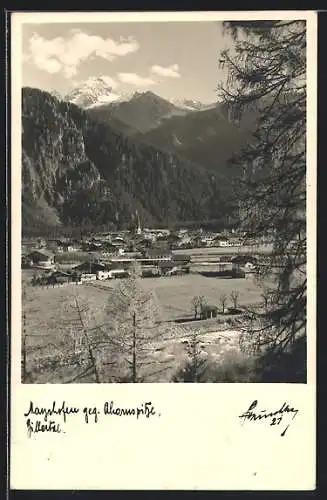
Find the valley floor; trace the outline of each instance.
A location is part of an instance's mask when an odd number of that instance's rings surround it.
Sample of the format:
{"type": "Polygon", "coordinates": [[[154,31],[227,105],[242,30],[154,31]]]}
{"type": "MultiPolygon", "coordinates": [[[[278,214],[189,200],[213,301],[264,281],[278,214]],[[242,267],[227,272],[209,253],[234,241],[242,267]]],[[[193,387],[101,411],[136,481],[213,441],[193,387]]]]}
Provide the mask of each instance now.
{"type": "MultiPolygon", "coordinates": [[[[79,285],[72,284],[56,287],[32,286],[30,282],[33,272],[24,269],[22,282],[23,296],[23,337],[25,344],[23,351],[23,369],[25,381],[31,383],[47,383],[94,382],[93,375],[80,376],[83,372],[85,364],[74,343],[74,333],[79,327],[77,313],[74,306],[76,296],[83,309],[87,307],[87,329],[92,332],[103,324],[105,332],[108,319],[107,306],[118,280],[96,282],[79,285]]],[[[233,290],[237,290],[239,294],[238,304],[241,309],[261,303],[261,290],[251,277],[244,279],[231,279],[209,278],[194,274],[176,277],[143,279],[142,284],[145,290],[154,292],[161,309],[161,320],[165,326],[165,335],[157,341],[151,352],[151,361],[143,373],[147,382],[169,382],[186,360],[187,350],[194,329],[198,332],[199,348],[202,356],[218,359],[230,356],[242,357],[238,344],[239,330],[226,321],[227,317],[219,317],[202,321],[186,322],[194,317],[191,301],[194,296],[201,295],[205,297],[208,303],[219,307],[219,295],[224,292],[228,298],[227,306],[231,306],[229,296],[233,290]],[[185,323],[178,324],[174,321],[183,319],[185,323]]],[[[103,382],[110,381],[110,365],[102,372],[103,382]]],[[[111,358],[111,351],[104,348],[101,353],[101,357],[111,358]]]]}

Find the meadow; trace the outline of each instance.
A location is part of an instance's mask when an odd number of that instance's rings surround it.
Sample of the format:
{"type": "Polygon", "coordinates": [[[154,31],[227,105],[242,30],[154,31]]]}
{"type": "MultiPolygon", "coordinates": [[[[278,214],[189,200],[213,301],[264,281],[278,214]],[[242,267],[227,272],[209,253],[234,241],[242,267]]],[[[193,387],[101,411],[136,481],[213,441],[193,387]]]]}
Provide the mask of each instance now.
{"type": "Polygon", "coordinates": [[[220,307],[220,298],[222,294],[227,295],[227,300],[226,307],[230,307],[233,305],[230,299],[230,295],[233,291],[237,291],[239,295],[238,300],[238,305],[245,308],[260,303],[261,299],[262,289],[255,282],[252,276],[248,275],[245,279],[237,279],[210,277],[205,277],[199,274],[190,274],[188,275],[147,279],[142,280],[142,286],[149,291],[153,291],[156,295],[162,310],[163,319],[166,321],[183,317],[188,318],[193,317],[193,311],[191,302],[193,297],[198,296],[203,296],[208,304],[220,307]]]}
{"type": "MultiPolygon", "coordinates": [[[[68,285],[57,287],[33,287],[30,282],[33,274],[31,270],[22,270],[23,308],[23,338],[25,338],[25,357],[24,378],[27,383],[67,383],[75,381],[76,374],[80,372],[83,364],[76,354],[74,344],[74,334],[80,327],[77,310],[74,306],[76,297],[82,308],[87,308],[87,328],[91,331],[109,322],[107,306],[119,280],[95,282],[81,285],[68,285]]],[[[164,362],[168,365],[161,375],[155,374],[152,381],[149,371],[147,381],[168,382],[185,359],[188,340],[195,326],[200,333],[201,349],[208,356],[220,356],[232,347],[237,355],[237,333],[217,318],[200,322],[178,325],[173,320],[193,318],[192,301],[193,296],[202,295],[209,304],[220,306],[219,297],[223,292],[227,297],[226,307],[232,306],[229,296],[232,291],[238,291],[238,307],[248,307],[261,303],[261,290],[251,277],[240,279],[209,278],[195,274],[179,276],[142,279],[141,283],[144,290],[154,292],[161,310],[161,321],[165,322],[167,335],[158,341],[153,352],[158,365],[164,362]]],[[[90,374],[75,382],[89,382],[94,381],[90,374]]],[[[109,357],[110,353],[102,354],[109,357]]]]}

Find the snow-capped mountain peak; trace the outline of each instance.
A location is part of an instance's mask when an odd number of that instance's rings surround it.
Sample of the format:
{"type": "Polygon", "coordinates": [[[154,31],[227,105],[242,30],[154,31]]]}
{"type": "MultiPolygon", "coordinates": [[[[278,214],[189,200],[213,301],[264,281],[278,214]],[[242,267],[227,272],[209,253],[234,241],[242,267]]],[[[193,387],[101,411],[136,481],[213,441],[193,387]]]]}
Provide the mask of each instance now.
{"type": "MultiPolygon", "coordinates": [[[[85,109],[102,106],[108,104],[118,105],[123,102],[127,102],[147,96],[151,99],[163,100],[148,90],[141,90],[129,92],[118,92],[113,89],[115,88],[114,81],[109,77],[103,76],[97,77],[93,76],[82,82],[78,82],[64,98],[64,100],[71,102],[85,109]]],[[[185,113],[207,109],[215,105],[204,104],[197,100],[185,99],[172,99],[167,102],[185,113]]]]}
{"type": "Polygon", "coordinates": [[[186,99],[171,99],[171,103],[180,108],[191,112],[192,111],[200,111],[206,109],[208,109],[215,106],[215,104],[204,104],[200,101],[198,100],[186,99]]]}
{"type": "Polygon", "coordinates": [[[126,102],[147,92],[143,91],[122,92],[118,93],[113,90],[111,79],[106,77],[89,77],[88,79],[75,85],[71,91],[65,96],[65,100],[73,103],[85,109],[102,106],[108,104],[118,104],[122,102],[126,102]]]}
{"type": "Polygon", "coordinates": [[[86,80],[75,85],[73,89],[65,96],[65,100],[73,103],[83,108],[88,108],[97,104],[101,105],[116,100],[118,96],[113,91],[112,85],[107,82],[105,77],[91,77],[86,80]]]}

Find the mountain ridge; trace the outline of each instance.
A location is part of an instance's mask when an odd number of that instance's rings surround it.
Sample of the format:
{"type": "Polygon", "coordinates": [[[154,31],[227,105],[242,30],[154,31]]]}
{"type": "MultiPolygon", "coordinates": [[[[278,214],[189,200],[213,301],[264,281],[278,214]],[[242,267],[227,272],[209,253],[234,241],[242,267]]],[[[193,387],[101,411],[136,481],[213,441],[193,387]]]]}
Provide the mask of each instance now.
{"type": "Polygon", "coordinates": [[[26,230],[36,224],[48,226],[50,219],[53,226],[64,225],[72,226],[118,224],[131,224],[136,209],[145,223],[168,223],[185,220],[206,220],[226,213],[228,204],[226,194],[221,190],[219,181],[201,166],[149,145],[134,142],[130,137],[114,131],[109,125],[92,120],[88,112],[73,104],[60,100],[48,93],[37,89],[23,88],[22,93],[22,177],[23,227],[26,230]]]}
{"type": "Polygon", "coordinates": [[[88,113],[94,118],[104,123],[109,123],[113,120],[122,123],[130,129],[131,133],[143,133],[153,129],[160,125],[164,120],[174,116],[181,116],[186,115],[187,111],[176,106],[169,101],[157,95],[150,91],[144,92],[136,92],[131,96],[129,100],[124,100],[98,106],[87,109],[88,113]]]}
{"type": "Polygon", "coordinates": [[[159,126],[166,120],[174,116],[184,116],[190,113],[214,107],[216,104],[203,104],[199,100],[185,99],[167,99],[160,96],[149,90],[118,93],[113,90],[113,82],[109,79],[105,77],[90,77],[73,88],[63,99],[81,107],[89,112],[91,116],[102,122],[110,124],[114,123],[113,127],[122,132],[131,135],[135,133],[144,133],[159,126]]]}
{"type": "MultiPolygon", "coordinates": [[[[229,113],[224,104],[218,104],[215,106],[190,113],[182,117],[174,116],[157,127],[144,133],[137,133],[132,137],[136,140],[157,147],[167,152],[177,154],[189,161],[199,164],[212,171],[219,171],[230,178],[232,168],[228,161],[232,155],[238,151],[248,142],[253,140],[253,133],[256,128],[257,116],[255,112],[245,113],[241,121],[236,126],[229,118],[229,113]]],[[[233,171],[237,176],[237,167],[233,171]]]]}

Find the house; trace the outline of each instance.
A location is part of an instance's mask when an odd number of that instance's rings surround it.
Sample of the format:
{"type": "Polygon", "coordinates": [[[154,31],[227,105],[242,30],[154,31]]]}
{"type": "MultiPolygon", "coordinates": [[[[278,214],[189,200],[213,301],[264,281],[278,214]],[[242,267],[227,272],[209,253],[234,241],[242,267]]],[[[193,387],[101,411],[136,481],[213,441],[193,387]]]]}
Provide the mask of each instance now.
{"type": "Polygon", "coordinates": [[[201,238],[201,243],[206,246],[212,246],[214,242],[214,237],[210,235],[207,235],[201,238]]]}
{"type": "Polygon", "coordinates": [[[136,247],[144,250],[147,249],[152,248],[152,240],[148,239],[140,239],[139,241],[135,240],[135,245],[136,247]]]}
{"type": "Polygon", "coordinates": [[[95,281],[97,278],[96,274],[90,273],[82,273],[81,276],[81,282],[90,281],[95,281]]]}
{"type": "Polygon", "coordinates": [[[73,271],[83,273],[92,274],[96,275],[97,273],[102,271],[103,272],[109,270],[109,267],[105,264],[96,262],[86,261],[78,265],[73,268],[73,271]]]}
{"type": "Polygon", "coordinates": [[[48,278],[48,283],[51,284],[61,284],[70,283],[77,280],[75,275],[66,272],[60,271],[54,271],[48,278]]]}
{"type": "Polygon", "coordinates": [[[72,252],[80,250],[78,249],[80,248],[76,245],[71,243],[62,243],[58,249],[59,251],[66,252],[72,252]],[[60,247],[60,251],[59,249],[60,247]]]}
{"type": "Polygon", "coordinates": [[[177,244],[179,248],[180,247],[186,247],[191,245],[192,243],[192,237],[187,234],[183,234],[185,235],[180,236],[180,239],[177,244]]]}
{"type": "Polygon", "coordinates": [[[146,269],[142,270],[141,275],[141,277],[145,278],[150,277],[157,277],[161,275],[159,268],[148,268],[150,269],[146,269]]]}
{"type": "Polygon", "coordinates": [[[35,267],[45,269],[50,269],[54,267],[54,263],[55,261],[54,256],[55,255],[50,252],[43,250],[35,250],[26,255],[24,262],[30,267],[35,267]]]}
{"type": "Polygon", "coordinates": [[[243,245],[243,243],[241,239],[242,238],[235,237],[233,237],[229,239],[230,245],[233,246],[238,247],[243,245]]]}
{"type": "Polygon", "coordinates": [[[124,269],[128,268],[132,266],[136,259],[130,257],[122,256],[121,257],[113,256],[110,261],[110,270],[113,269],[124,269]]]}
{"type": "Polygon", "coordinates": [[[109,279],[124,278],[126,278],[130,276],[129,272],[123,269],[114,269],[110,271],[109,270],[108,277],[109,279]]]}
{"type": "Polygon", "coordinates": [[[100,237],[103,242],[105,241],[107,242],[111,242],[112,236],[112,234],[110,233],[100,233],[100,237]]]}
{"type": "Polygon", "coordinates": [[[117,236],[112,239],[112,244],[116,246],[123,245],[125,244],[125,241],[123,237],[117,236]]]}
{"type": "Polygon", "coordinates": [[[55,240],[54,244],[57,252],[63,252],[64,250],[64,243],[60,240],[55,240]]]}
{"type": "Polygon", "coordinates": [[[147,240],[147,242],[153,242],[153,244],[156,240],[156,235],[151,232],[149,231],[151,230],[144,230],[143,236],[144,240],[147,240]]]}
{"type": "Polygon", "coordinates": [[[232,246],[232,245],[228,238],[224,237],[221,237],[217,240],[216,240],[218,244],[218,246],[223,247],[227,247],[232,246]]]}
{"type": "Polygon", "coordinates": [[[82,247],[83,251],[89,252],[102,250],[102,245],[100,242],[96,242],[96,243],[91,242],[86,244],[85,245],[84,243],[82,247]]]}
{"type": "Polygon", "coordinates": [[[109,278],[110,276],[110,271],[106,270],[100,270],[96,272],[96,276],[97,280],[105,280],[109,278]]]}
{"type": "Polygon", "coordinates": [[[75,243],[68,243],[63,245],[63,251],[66,252],[74,252],[79,250],[80,249],[78,245],[75,243]]]}
{"type": "MultiPolygon", "coordinates": [[[[103,252],[113,252],[117,250],[116,246],[114,245],[109,241],[102,241],[100,250],[103,252]]],[[[94,248],[97,250],[99,250],[99,246],[98,248],[94,248]]]]}
{"type": "Polygon", "coordinates": [[[94,246],[96,248],[101,248],[102,244],[102,241],[98,239],[94,238],[92,238],[90,242],[90,244],[94,246]]]}
{"type": "Polygon", "coordinates": [[[148,234],[153,235],[157,237],[164,237],[162,236],[168,237],[170,234],[170,230],[166,229],[153,229],[145,228],[144,231],[144,233],[150,235],[148,234]]]}
{"type": "Polygon", "coordinates": [[[164,260],[171,260],[172,254],[171,250],[170,249],[162,248],[154,248],[150,249],[146,249],[145,252],[145,257],[146,259],[150,259],[157,260],[157,259],[164,260]]]}
{"type": "Polygon", "coordinates": [[[175,254],[173,253],[171,258],[172,262],[176,265],[186,265],[190,263],[191,261],[191,257],[190,255],[182,254],[175,254]]]}
{"type": "Polygon", "coordinates": [[[202,318],[200,319],[210,319],[216,317],[217,317],[218,311],[218,307],[210,305],[204,305],[202,308],[200,317],[202,318]]]}

